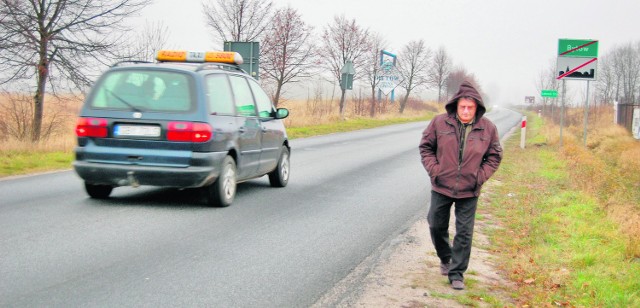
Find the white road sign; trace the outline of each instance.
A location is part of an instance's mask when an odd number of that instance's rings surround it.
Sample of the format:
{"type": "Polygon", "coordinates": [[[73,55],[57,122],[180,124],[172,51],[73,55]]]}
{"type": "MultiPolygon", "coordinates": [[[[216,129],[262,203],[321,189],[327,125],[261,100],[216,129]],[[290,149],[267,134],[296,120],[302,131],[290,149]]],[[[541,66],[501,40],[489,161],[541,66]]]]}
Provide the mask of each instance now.
{"type": "Polygon", "coordinates": [[[563,79],[596,80],[597,58],[584,58],[562,57],[558,57],[557,62],[557,68],[556,77],[558,80],[563,79]]]}
{"type": "Polygon", "coordinates": [[[382,92],[387,95],[397,87],[402,81],[401,74],[393,64],[391,61],[385,61],[381,66],[380,72],[376,78],[378,82],[377,87],[382,92]]]}

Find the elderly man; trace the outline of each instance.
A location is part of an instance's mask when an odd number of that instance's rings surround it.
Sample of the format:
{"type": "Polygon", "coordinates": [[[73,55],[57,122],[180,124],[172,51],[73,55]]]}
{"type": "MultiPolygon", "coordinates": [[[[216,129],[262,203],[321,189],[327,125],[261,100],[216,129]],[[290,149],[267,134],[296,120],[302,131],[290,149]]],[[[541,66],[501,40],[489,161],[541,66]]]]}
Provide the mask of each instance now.
{"type": "Polygon", "coordinates": [[[489,179],[498,168],[502,158],[502,150],[496,127],[490,120],[483,116],[486,110],[480,94],[470,83],[465,81],[454,96],[445,106],[447,113],[436,116],[424,131],[419,147],[422,163],[430,177],[432,187],[430,207],[428,217],[431,238],[441,262],[440,268],[441,274],[447,276],[453,288],[457,290],[464,289],[464,273],[468,267],[470,257],[476,208],[482,185],[489,179]],[[449,224],[451,208],[455,203],[455,216],[456,232],[452,246],[449,242],[449,224]]]}

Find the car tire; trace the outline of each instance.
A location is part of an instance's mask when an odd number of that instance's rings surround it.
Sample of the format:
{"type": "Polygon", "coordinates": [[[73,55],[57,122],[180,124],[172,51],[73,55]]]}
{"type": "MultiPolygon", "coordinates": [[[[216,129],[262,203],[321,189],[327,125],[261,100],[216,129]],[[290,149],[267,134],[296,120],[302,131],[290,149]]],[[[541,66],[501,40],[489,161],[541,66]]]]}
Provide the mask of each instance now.
{"type": "Polygon", "coordinates": [[[207,205],[215,207],[228,207],[233,201],[236,195],[237,181],[236,183],[237,172],[235,160],[230,156],[226,156],[221,165],[220,173],[217,180],[212,184],[206,187],[205,188],[206,199],[207,205]]]}
{"type": "Polygon", "coordinates": [[[111,193],[113,189],[113,187],[109,185],[100,185],[92,184],[85,182],[85,189],[87,193],[91,198],[98,199],[104,199],[108,198],[111,193]]]}
{"type": "Polygon", "coordinates": [[[287,186],[289,180],[290,172],[290,154],[289,149],[285,146],[283,146],[280,157],[278,161],[277,167],[273,171],[268,174],[269,178],[270,185],[273,187],[283,187],[287,186]]]}

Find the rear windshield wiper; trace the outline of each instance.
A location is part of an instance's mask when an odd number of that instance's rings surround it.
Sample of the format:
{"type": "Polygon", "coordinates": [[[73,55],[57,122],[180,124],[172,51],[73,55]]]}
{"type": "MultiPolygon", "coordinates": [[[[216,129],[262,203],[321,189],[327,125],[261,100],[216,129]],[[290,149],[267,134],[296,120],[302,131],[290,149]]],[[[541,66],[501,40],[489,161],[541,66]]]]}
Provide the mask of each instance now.
{"type": "Polygon", "coordinates": [[[133,111],[140,112],[145,111],[139,107],[134,105],[134,104],[128,102],[114,93],[114,92],[106,88],[103,89],[106,91],[114,97],[119,101],[124,104],[131,108],[133,111]]]}

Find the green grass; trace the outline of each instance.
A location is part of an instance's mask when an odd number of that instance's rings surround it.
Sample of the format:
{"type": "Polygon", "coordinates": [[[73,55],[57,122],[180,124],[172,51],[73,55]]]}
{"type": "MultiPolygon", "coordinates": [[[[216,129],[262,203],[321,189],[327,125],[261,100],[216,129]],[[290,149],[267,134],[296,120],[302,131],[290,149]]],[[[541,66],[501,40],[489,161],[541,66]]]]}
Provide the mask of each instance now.
{"type": "MultiPolygon", "coordinates": [[[[547,306],[610,307],[640,307],[640,261],[627,258],[625,236],[608,216],[596,197],[580,190],[572,184],[568,165],[555,148],[544,145],[519,149],[519,138],[511,138],[505,147],[505,157],[495,178],[502,183],[492,188],[490,204],[486,209],[497,217],[503,227],[489,232],[505,272],[518,287],[512,295],[517,306],[528,305],[532,307],[547,306]]],[[[533,140],[542,140],[534,134],[543,123],[538,123],[528,132],[533,140]]]]}
{"type": "Polygon", "coordinates": [[[421,121],[426,121],[432,118],[434,116],[431,114],[420,117],[402,118],[379,119],[361,118],[351,119],[329,124],[316,125],[300,127],[291,127],[287,128],[287,133],[290,139],[301,138],[320,135],[324,135],[334,133],[351,131],[355,130],[371,128],[389,125],[421,121]]]}
{"type": "Polygon", "coordinates": [[[29,173],[56,170],[71,168],[71,163],[73,159],[73,153],[67,152],[42,152],[20,151],[10,151],[4,152],[0,160],[0,177],[24,174],[29,173]]]}

